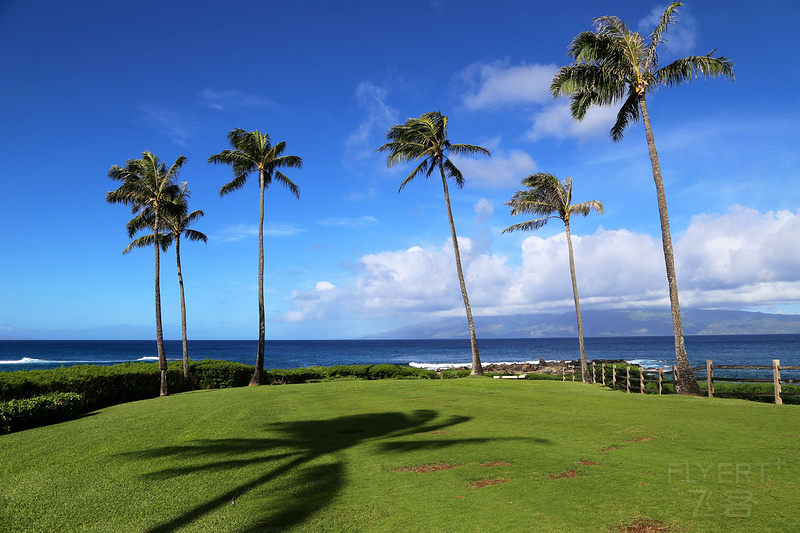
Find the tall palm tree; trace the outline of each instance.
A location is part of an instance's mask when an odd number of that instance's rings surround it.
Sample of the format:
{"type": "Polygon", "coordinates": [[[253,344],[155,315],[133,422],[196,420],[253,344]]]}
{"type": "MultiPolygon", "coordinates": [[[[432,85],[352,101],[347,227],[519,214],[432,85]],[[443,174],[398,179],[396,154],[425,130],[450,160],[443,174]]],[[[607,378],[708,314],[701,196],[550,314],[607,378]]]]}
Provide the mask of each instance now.
{"type": "Polygon", "coordinates": [[[594,200],[572,205],[572,178],[568,177],[561,181],[553,174],[539,173],[530,175],[522,180],[522,185],[528,189],[515,192],[510,201],[505,204],[511,207],[511,215],[528,214],[545,216],[508,227],[502,233],[520,230],[533,231],[545,226],[550,219],[559,218],[564,222],[569,254],[569,262],[577,320],[582,378],[585,383],[590,383],[588,365],[586,358],[578,289],[575,270],[573,248],[570,231],[570,216],[575,215],[587,216],[592,210],[602,215],[603,207],[601,202],[594,200]]]}
{"type": "Polygon", "coordinates": [[[420,162],[402,183],[398,193],[415,177],[423,173],[427,179],[432,175],[434,169],[438,168],[442,181],[447,212],[454,250],[456,266],[469,327],[472,355],[471,375],[482,375],[483,371],[480,360],[472,314],[464,278],[456,232],[451,209],[447,178],[452,178],[460,189],[464,184],[463,175],[448,157],[448,154],[467,155],[480,154],[491,155],[487,148],[466,144],[451,144],[447,137],[448,117],[438,112],[428,112],[417,118],[409,118],[404,124],[391,126],[387,134],[387,142],[377,150],[387,152],[387,166],[391,167],[400,163],[413,161],[420,162]]]}
{"type": "Polygon", "coordinates": [[[260,194],[258,289],[259,319],[259,337],[256,367],[249,385],[260,385],[262,381],[265,345],[265,316],[263,286],[264,262],[263,239],[264,207],[264,191],[274,180],[287,188],[295,197],[299,199],[299,188],[278,169],[283,168],[302,168],[302,158],[292,155],[283,155],[286,144],[284,140],[272,146],[268,134],[257,131],[248,132],[237,128],[231,131],[227,137],[232,149],[228,149],[209,157],[208,163],[231,165],[234,179],[220,188],[219,195],[224,196],[243,187],[249,175],[254,172],[258,172],[260,194]]]}
{"type": "MultiPolygon", "coordinates": [[[[188,211],[188,200],[191,194],[185,181],[180,186],[180,193],[173,203],[168,204],[162,207],[161,218],[164,234],[159,236],[162,250],[166,251],[171,244],[175,242],[178,280],[180,290],[184,379],[189,380],[189,363],[186,323],[186,317],[185,298],[180,255],[180,241],[181,235],[192,241],[207,242],[207,235],[188,227],[205,214],[202,210],[188,211]]],[[[147,228],[152,228],[154,223],[153,211],[147,208],[127,224],[129,237],[133,237],[136,233],[147,228]]],[[[155,234],[149,234],[140,237],[131,242],[122,254],[129,253],[133,248],[151,246],[155,241],[155,234]]]]}
{"type": "Polygon", "coordinates": [[[703,56],[691,56],[677,60],[663,67],[658,68],[658,49],[669,26],[676,22],[677,10],[683,3],[675,1],[667,8],[647,41],[640,34],[629,29],[625,23],[616,17],[608,16],[595,19],[596,31],[583,32],[576,36],[570,45],[568,54],[575,62],[558,70],[551,84],[551,91],[555,97],[570,96],[572,116],[581,121],[591,106],[623,102],[610,133],[613,141],[620,141],[627,125],[642,116],[657,195],[673,323],[678,374],[676,381],[677,393],[699,395],[700,390],[689,363],[684,342],[667,205],[662,176],[646,102],[646,95],[660,86],[676,86],[698,76],[734,78],[733,62],[725,56],[713,57],[714,50],[703,56]]]}
{"type": "MultiPolygon", "coordinates": [[[[108,177],[121,183],[118,189],[106,193],[106,201],[110,203],[119,203],[130,206],[133,214],[139,214],[148,208],[152,210],[153,222],[153,243],[161,243],[161,209],[174,202],[180,191],[179,186],[175,183],[181,167],[186,161],[186,156],[179,156],[169,168],[152,153],[144,151],[141,159],[130,159],[123,168],[114,164],[108,171],[108,177]]],[[[160,277],[160,254],[161,246],[154,246],[155,254],[155,302],[157,350],[161,375],[160,396],[167,396],[167,364],[164,348],[161,312],[160,277]]]]}

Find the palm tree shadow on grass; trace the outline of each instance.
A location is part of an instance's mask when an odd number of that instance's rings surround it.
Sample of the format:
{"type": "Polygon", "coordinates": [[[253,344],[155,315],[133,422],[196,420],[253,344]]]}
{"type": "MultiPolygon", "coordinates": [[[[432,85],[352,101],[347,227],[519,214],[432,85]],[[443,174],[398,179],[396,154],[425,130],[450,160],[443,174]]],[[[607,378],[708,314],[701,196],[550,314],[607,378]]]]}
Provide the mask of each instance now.
{"type": "MultiPolygon", "coordinates": [[[[248,493],[284,476],[289,489],[274,496],[281,504],[270,503],[257,523],[239,530],[243,533],[262,531],[284,531],[307,520],[330,504],[346,483],[346,461],[341,453],[360,444],[377,443],[376,453],[393,453],[423,449],[440,449],[461,444],[488,442],[495,439],[482,438],[440,441],[421,440],[392,442],[388,440],[437,431],[468,421],[471,417],[453,416],[437,421],[439,415],[434,410],[417,410],[410,414],[393,412],[353,415],[320,420],[311,420],[269,424],[266,430],[283,435],[278,438],[219,439],[197,441],[189,445],[160,447],[123,455],[144,460],[163,457],[173,457],[180,463],[197,463],[190,466],[168,468],[147,474],[147,478],[166,479],[202,472],[230,472],[232,476],[240,475],[238,469],[260,465],[265,467],[263,474],[210,498],[176,517],[148,529],[149,532],[168,532],[200,520],[209,513],[248,497],[248,493]],[[286,461],[273,467],[269,463],[286,461]],[[319,464],[320,459],[330,462],[319,464]]],[[[535,439],[543,444],[550,441],[535,439]]]]}

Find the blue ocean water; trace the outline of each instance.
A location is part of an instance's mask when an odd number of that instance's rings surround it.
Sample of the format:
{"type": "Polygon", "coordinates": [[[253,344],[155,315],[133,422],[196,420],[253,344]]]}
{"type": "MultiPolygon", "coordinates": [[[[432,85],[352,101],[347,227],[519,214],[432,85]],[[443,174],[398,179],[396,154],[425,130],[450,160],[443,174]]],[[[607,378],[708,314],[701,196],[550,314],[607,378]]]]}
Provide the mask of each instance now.
{"type": "MultiPolygon", "coordinates": [[[[394,364],[436,366],[467,364],[471,361],[470,343],[466,338],[441,340],[352,340],[266,341],[265,368],[296,368],[316,365],[389,363],[394,364]]],[[[0,344],[0,371],[40,369],[86,364],[108,365],[127,362],[156,360],[156,341],[82,341],[2,340],[0,344]]],[[[800,335],[728,335],[724,336],[686,336],[686,346],[692,366],[704,365],[707,359],[712,359],[715,365],[771,365],[772,359],[779,359],[782,366],[800,365],[800,335]]],[[[579,359],[577,338],[552,338],[548,339],[478,339],[482,362],[538,362],[541,357],[547,361],[579,359]]],[[[648,367],[669,366],[674,363],[673,337],[599,337],[586,339],[587,359],[621,359],[648,367]]],[[[219,359],[254,365],[257,341],[235,341],[189,340],[189,354],[192,359],[219,359]]],[[[164,341],[168,359],[182,359],[181,341],[164,341]]]]}

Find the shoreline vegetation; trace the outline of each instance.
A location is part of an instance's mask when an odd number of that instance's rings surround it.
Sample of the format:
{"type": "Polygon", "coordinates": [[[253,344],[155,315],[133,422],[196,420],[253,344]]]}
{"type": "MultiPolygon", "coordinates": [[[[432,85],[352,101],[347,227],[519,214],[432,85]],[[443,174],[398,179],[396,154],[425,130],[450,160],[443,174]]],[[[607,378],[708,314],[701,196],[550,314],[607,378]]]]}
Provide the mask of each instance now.
{"type": "MultiPolygon", "coordinates": [[[[80,365],[50,369],[0,372],[0,435],[70,420],[96,410],[114,405],[148,399],[155,396],[161,385],[162,368],[159,363],[136,362],[113,365],[80,365]]],[[[433,369],[387,364],[315,366],[302,368],[266,370],[262,376],[264,385],[280,385],[355,380],[444,380],[471,377],[469,365],[459,368],[456,364],[433,369]]],[[[249,385],[254,366],[240,363],[207,359],[189,362],[189,379],[184,379],[182,361],[168,361],[165,379],[171,391],[178,392],[240,387],[249,385]]],[[[569,380],[581,380],[580,361],[546,361],[542,359],[537,363],[488,363],[484,365],[485,377],[512,376],[526,380],[564,380],[565,373],[569,373],[569,380]]],[[[756,392],[768,392],[769,384],[763,384],[764,391],[747,383],[726,383],[724,392],[729,396],[750,399],[747,395],[756,392]]],[[[605,359],[593,361],[630,369],[637,373],[639,367],[622,360],[605,359]]],[[[664,393],[674,393],[674,387],[667,383],[664,393]]],[[[793,398],[788,403],[800,403],[793,398]]],[[[651,385],[646,392],[654,392],[651,385]]]]}

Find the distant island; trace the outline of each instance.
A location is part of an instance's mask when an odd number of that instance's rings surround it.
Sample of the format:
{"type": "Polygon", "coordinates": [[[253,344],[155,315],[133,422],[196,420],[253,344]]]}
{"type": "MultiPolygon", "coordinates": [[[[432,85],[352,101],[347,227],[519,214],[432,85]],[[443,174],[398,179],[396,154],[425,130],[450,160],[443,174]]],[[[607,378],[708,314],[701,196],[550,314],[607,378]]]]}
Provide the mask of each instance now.
{"type": "MultiPolygon", "coordinates": [[[[683,309],[682,316],[684,335],[786,334],[800,334],[800,315],[786,315],[755,312],[693,309],[683,309]]],[[[553,338],[578,336],[574,311],[558,314],[524,314],[493,316],[475,316],[475,326],[479,338],[553,338]]],[[[622,336],[673,336],[672,322],[669,309],[661,310],[582,310],[584,333],[586,337],[622,336]]],[[[449,339],[468,338],[468,334],[465,317],[453,317],[404,327],[363,337],[363,339],[449,339]]]]}

